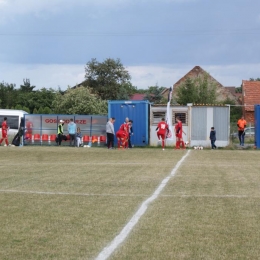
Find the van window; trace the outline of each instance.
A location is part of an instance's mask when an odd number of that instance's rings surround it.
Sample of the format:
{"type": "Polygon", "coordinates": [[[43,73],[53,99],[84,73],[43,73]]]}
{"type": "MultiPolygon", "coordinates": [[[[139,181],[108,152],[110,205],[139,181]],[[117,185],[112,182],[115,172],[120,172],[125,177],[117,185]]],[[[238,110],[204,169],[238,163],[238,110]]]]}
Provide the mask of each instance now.
{"type": "Polygon", "coordinates": [[[0,116],[0,125],[1,127],[3,120],[4,122],[4,117],[7,117],[7,125],[12,129],[19,129],[19,116],[2,115],[0,115],[0,116]]]}

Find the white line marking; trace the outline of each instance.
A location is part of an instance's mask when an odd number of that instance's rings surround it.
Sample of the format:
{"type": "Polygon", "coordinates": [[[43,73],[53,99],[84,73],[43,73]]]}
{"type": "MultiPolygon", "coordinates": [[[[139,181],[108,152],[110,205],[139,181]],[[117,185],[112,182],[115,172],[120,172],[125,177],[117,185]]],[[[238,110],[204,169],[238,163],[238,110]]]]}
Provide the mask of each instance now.
{"type": "Polygon", "coordinates": [[[97,257],[96,260],[104,260],[109,258],[110,256],[117,248],[127,237],[142,216],[146,211],[150,203],[154,201],[158,196],[164,188],[168,182],[176,173],[176,172],[182,163],[190,153],[190,149],[181,159],[176,165],[171,172],[169,176],[162,180],[161,184],[159,186],[155,191],[149,198],[145,200],[137,211],[130,220],[121,231],[113,240],[110,244],[101,251],[97,257]]]}
{"type": "Polygon", "coordinates": [[[18,193],[31,194],[50,195],[62,195],[81,196],[101,196],[108,197],[106,196],[115,197],[148,197],[148,195],[142,194],[110,194],[102,193],[104,194],[90,193],[78,193],[60,192],[52,192],[34,191],[30,191],[12,190],[0,190],[1,193],[18,193]]]}
{"type": "MultiPolygon", "coordinates": [[[[80,193],[60,192],[51,192],[45,191],[47,192],[41,191],[31,191],[11,190],[0,190],[0,193],[20,193],[29,194],[50,195],[59,195],[80,196],[98,196],[102,197],[102,196],[106,197],[110,196],[111,197],[147,197],[150,195],[146,194],[111,194],[105,193],[101,194],[95,193],[80,193]]],[[[183,194],[175,194],[177,195],[172,194],[166,195],[168,194],[164,195],[161,195],[161,197],[165,197],[184,198],[198,198],[202,197],[209,198],[260,198],[260,196],[243,195],[233,194],[204,194],[191,195],[183,194]]]]}

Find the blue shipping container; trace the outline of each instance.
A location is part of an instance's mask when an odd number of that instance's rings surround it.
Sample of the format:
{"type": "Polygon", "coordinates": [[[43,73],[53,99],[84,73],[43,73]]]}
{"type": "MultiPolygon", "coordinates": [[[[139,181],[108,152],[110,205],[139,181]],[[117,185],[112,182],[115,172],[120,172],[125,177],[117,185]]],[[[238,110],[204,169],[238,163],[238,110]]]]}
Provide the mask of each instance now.
{"type": "Polygon", "coordinates": [[[260,129],[259,131],[260,127],[260,105],[255,105],[254,107],[255,123],[255,145],[257,149],[260,149],[260,129]]]}
{"type": "MultiPolygon", "coordinates": [[[[108,101],[108,118],[114,117],[116,120],[114,126],[116,132],[118,131],[120,126],[124,123],[126,117],[133,121],[133,129],[134,135],[131,136],[131,141],[132,145],[137,146],[144,146],[149,144],[149,111],[150,105],[149,101],[126,101],[123,100],[119,101],[108,101]]],[[[117,141],[115,139],[115,144],[117,141]]]]}

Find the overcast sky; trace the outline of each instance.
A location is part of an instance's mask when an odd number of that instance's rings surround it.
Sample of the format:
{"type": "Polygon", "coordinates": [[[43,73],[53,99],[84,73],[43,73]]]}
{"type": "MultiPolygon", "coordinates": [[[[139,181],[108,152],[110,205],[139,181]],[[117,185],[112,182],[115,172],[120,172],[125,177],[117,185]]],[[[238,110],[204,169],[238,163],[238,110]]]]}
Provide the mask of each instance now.
{"type": "Polygon", "coordinates": [[[101,62],[108,58],[119,58],[132,77],[132,83],[139,88],[145,88],[156,84],[160,86],[169,87],[177,81],[196,65],[200,66],[209,73],[224,86],[240,86],[243,80],[260,77],[260,0],[107,0],[0,0],[0,81],[21,85],[24,78],[29,78],[32,84],[38,88],[47,87],[66,89],[68,85],[73,86],[84,80],[86,62],[94,58],[101,62]]]}

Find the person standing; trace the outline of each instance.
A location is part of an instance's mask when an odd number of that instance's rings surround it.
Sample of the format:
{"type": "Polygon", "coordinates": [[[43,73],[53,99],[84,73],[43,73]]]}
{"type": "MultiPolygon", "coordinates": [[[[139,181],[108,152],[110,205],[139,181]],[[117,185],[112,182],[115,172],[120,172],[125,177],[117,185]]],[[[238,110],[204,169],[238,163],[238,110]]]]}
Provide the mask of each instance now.
{"type": "Polygon", "coordinates": [[[81,132],[80,127],[77,127],[76,138],[77,143],[77,147],[79,147],[81,144],[81,140],[82,136],[81,132]]]}
{"type": "Polygon", "coordinates": [[[2,123],[2,139],[0,141],[0,146],[5,139],[6,146],[7,146],[9,145],[8,140],[8,128],[9,130],[7,123],[7,117],[4,117],[4,121],[2,123]]]}
{"type": "Polygon", "coordinates": [[[65,121],[61,120],[60,119],[57,131],[58,137],[58,144],[60,147],[63,137],[63,128],[64,122],[65,121]]]}
{"type": "Polygon", "coordinates": [[[162,118],[160,122],[158,124],[156,129],[157,133],[157,136],[159,140],[162,139],[162,150],[164,150],[165,144],[165,140],[168,130],[169,132],[168,124],[166,123],[164,118],[162,118]]]}
{"type": "Polygon", "coordinates": [[[240,116],[242,117],[238,120],[237,124],[238,130],[238,135],[241,147],[242,146],[244,146],[244,141],[245,133],[244,131],[246,127],[247,122],[246,121],[244,118],[244,116],[240,116]]]}
{"type": "Polygon", "coordinates": [[[211,143],[211,147],[212,149],[216,149],[217,148],[215,144],[216,138],[216,132],[214,128],[215,127],[211,127],[210,136],[211,143]]]}
{"type": "Polygon", "coordinates": [[[133,120],[129,120],[129,135],[128,144],[128,148],[132,148],[131,137],[133,134],[134,134],[132,124],[133,126],[133,120]]]}
{"type": "Polygon", "coordinates": [[[113,149],[114,147],[114,134],[115,136],[114,126],[115,118],[113,117],[109,119],[106,125],[107,142],[107,148],[109,149],[113,149]]]}
{"type": "Polygon", "coordinates": [[[72,118],[71,117],[70,122],[68,125],[68,131],[70,138],[70,146],[72,146],[76,147],[76,131],[77,127],[72,118]],[[72,144],[73,141],[73,146],[72,144]]]}
{"type": "Polygon", "coordinates": [[[182,133],[187,134],[183,131],[182,124],[182,123],[179,117],[176,117],[176,123],[174,131],[175,129],[176,143],[176,149],[180,149],[180,145],[182,145],[182,149],[186,149],[185,144],[182,137],[182,133]]]}

